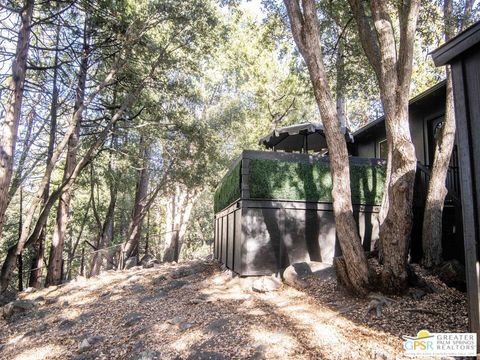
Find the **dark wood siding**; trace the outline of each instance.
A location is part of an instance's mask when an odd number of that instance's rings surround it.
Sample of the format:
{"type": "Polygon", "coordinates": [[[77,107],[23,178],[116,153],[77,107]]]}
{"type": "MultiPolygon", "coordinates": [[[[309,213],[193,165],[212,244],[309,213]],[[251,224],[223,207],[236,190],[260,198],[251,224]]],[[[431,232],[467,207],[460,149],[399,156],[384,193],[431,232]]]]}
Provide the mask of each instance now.
{"type": "Polygon", "coordinates": [[[480,351],[480,304],[479,300],[480,284],[479,262],[480,254],[480,156],[480,21],[433,52],[433,58],[437,66],[447,64],[451,65],[452,70],[457,128],[457,139],[460,173],[461,196],[463,217],[463,226],[469,312],[469,326],[471,331],[477,333],[477,351],[480,351]]]}

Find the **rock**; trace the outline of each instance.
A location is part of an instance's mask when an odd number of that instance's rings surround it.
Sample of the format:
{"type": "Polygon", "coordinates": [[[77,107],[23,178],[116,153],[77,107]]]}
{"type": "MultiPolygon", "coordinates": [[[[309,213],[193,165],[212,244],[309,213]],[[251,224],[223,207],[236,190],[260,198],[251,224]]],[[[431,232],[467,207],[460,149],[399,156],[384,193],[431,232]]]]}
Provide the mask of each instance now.
{"type": "Polygon", "coordinates": [[[17,293],[13,291],[7,290],[0,295],[0,307],[5,305],[17,299],[17,293]]]}
{"type": "Polygon", "coordinates": [[[167,320],[166,319],[166,323],[167,323],[171,325],[178,325],[183,322],[185,321],[183,317],[178,316],[167,320]]]}
{"type": "Polygon", "coordinates": [[[167,294],[164,290],[160,289],[159,289],[152,294],[144,296],[143,297],[139,299],[139,303],[154,301],[161,299],[167,296],[167,294]]]}
{"type": "Polygon", "coordinates": [[[140,261],[140,265],[144,267],[142,268],[150,268],[154,267],[155,264],[159,264],[160,263],[158,259],[151,255],[145,255],[140,261]]]}
{"type": "Polygon", "coordinates": [[[48,305],[54,304],[54,303],[58,302],[58,298],[54,297],[52,298],[48,298],[45,300],[45,304],[48,305]]]}
{"type": "Polygon", "coordinates": [[[50,312],[49,311],[45,309],[40,309],[42,310],[36,310],[33,315],[34,315],[34,317],[38,319],[42,319],[46,317],[46,316],[50,314],[50,312]]]}
{"type": "Polygon", "coordinates": [[[198,350],[194,352],[186,359],[189,360],[225,360],[226,358],[221,354],[217,352],[207,351],[198,350]]]}
{"type": "Polygon", "coordinates": [[[384,351],[380,349],[376,349],[374,352],[373,357],[374,360],[386,360],[390,358],[384,351]]]}
{"type": "Polygon", "coordinates": [[[254,281],[252,285],[252,290],[263,293],[277,290],[281,286],[281,282],[273,276],[269,277],[264,276],[254,281]]]}
{"type": "Polygon", "coordinates": [[[185,322],[180,322],[182,323],[178,324],[178,327],[182,332],[187,330],[193,327],[194,325],[193,323],[185,322]]]}
{"type": "Polygon", "coordinates": [[[48,329],[48,325],[45,323],[44,323],[39,326],[38,327],[36,331],[40,333],[43,332],[47,331],[48,329]]]}
{"type": "Polygon", "coordinates": [[[63,320],[58,324],[58,328],[61,333],[65,333],[67,332],[76,325],[76,322],[72,320],[66,319],[67,320],[63,320]]]}
{"type": "Polygon", "coordinates": [[[135,257],[131,257],[126,260],[124,269],[129,270],[127,269],[131,269],[137,266],[137,258],[135,257]]]}
{"type": "Polygon", "coordinates": [[[78,351],[81,353],[87,351],[91,349],[93,345],[97,344],[105,339],[103,336],[88,336],[81,341],[78,347],[78,351]]]}
{"type": "Polygon", "coordinates": [[[165,275],[160,275],[156,277],[152,280],[152,284],[156,286],[161,285],[165,280],[166,282],[167,278],[165,275]]]}
{"type": "Polygon", "coordinates": [[[136,337],[144,334],[150,331],[151,330],[151,326],[144,326],[132,333],[132,337],[136,337]]]}
{"type": "Polygon", "coordinates": [[[37,289],[33,287],[29,287],[25,289],[24,292],[25,293],[32,293],[37,291],[37,289]]]}
{"type": "Polygon", "coordinates": [[[102,298],[106,298],[111,296],[111,292],[109,291],[105,291],[99,296],[102,298]]]}
{"type": "Polygon", "coordinates": [[[228,325],[229,324],[229,320],[225,318],[219,318],[221,319],[217,319],[209,323],[206,329],[209,332],[216,334],[223,332],[228,325]]]}
{"type": "Polygon", "coordinates": [[[143,318],[143,314],[138,312],[129,312],[124,318],[125,323],[124,324],[123,326],[126,327],[130,327],[140,322],[143,318]]]}
{"type": "Polygon", "coordinates": [[[300,263],[295,263],[286,268],[283,273],[283,279],[286,284],[293,287],[302,288],[306,288],[308,285],[305,279],[310,276],[313,276],[320,279],[327,279],[335,275],[335,271],[332,265],[320,262],[298,262],[300,263]]]}
{"type": "Polygon", "coordinates": [[[190,301],[191,304],[196,305],[204,302],[204,300],[197,298],[195,298],[191,300],[190,301]]]}
{"type": "Polygon", "coordinates": [[[176,326],[179,330],[184,331],[185,331],[194,326],[194,324],[187,321],[182,317],[178,316],[167,320],[166,321],[167,324],[176,326]]]}
{"type": "Polygon", "coordinates": [[[78,349],[79,352],[83,352],[88,350],[90,349],[92,345],[88,342],[88,339],[85,339],[79,344],[78,349]]]}
{"type": "Polygon", "coordinates": [[[131,359],[134,360],[154,360],[159,359],[161,358],[161,354],[159,352],[155,351],[144,350],[146,351],[142,351],[139,353],[134,355],[131,359]]]}
{"type": "Polygon", "coordinates": [[[34,301],[37,302],[44,302],[45,300],[44,296],[39,296],[35,298],[34,301]]]}
{"type": "Polygon", "coordinates": [[[90,313],[82,313],[78,318],[79,321],[84,322],[88,321],[89,320],[94,317],[94,314],[90,313]]]}
{"type": "Polygon", "coordinates": [[[137,284],[134,285],[129,288],[132,292],[136,293],[136,294],[145,292],[145,287],[141,285],[137,284]]]}
{"type": "Polygon", "coordinates": [[[193,264],[189,266],[182,266],[174,270],[171,274],[171,278],[176,279],[188,276],[204,271],[205,267],[203,264],[199,263],[195,264],[193,264]]]}
{"type": "Polygon", "coordinates": [[[264,345],[260,345],[256,347],[255,352],[252,357],[252,360],[261,360],[266,359],[266,355],[265,354],[267,350],[267,347],[264,345]]]}
{"type": "Polygon", "coordinates": [[[437,271],[438,276],[447,286],[454,287],[461,291],[466,291],[466,280],[465,269],[464,265],[457,260],[450,260],[442,265],[437,271]]]}
{"type": "Polygon", "coordinates": [[[9,303],[3,307],[3,316],[5,319],[9,319],[12,315],[17,314],[23,314],[29,311],[34,308],[35,305],[33,301],[27,300],[16,300],[9,303]]]}
{"type": "Polygon", "coordinates": [[[410,288],[408,291],[409,294],[413,299],[418,300],[422,298],[427,294],[424,290],[417,288],[410,288]]]}
{"type": "Polygon", "coordinates": [[[164,286],[163,290],[168,292],[174,290],[178,289],[188,284],[186,281],[178,280],[172,280],[164,286]]]}

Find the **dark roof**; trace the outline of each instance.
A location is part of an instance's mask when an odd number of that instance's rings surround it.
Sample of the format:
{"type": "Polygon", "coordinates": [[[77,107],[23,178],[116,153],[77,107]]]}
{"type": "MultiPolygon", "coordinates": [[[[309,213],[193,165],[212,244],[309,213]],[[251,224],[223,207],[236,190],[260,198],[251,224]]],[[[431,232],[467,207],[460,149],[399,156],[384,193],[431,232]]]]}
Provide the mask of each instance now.
{"type": "Polygon", "coordinates": [[[449,63],[455,58],[462,53],[466,51],[476,45],[480,43],[480,22],[477,22],[465,30],[436,49],[431,53],[433,60],[436,66],[441,66],[449,63]]]}
{"type": "MultiPolygon", "coordinates": [[[[305,142],[305,138],[308,134],[308,141],[307,139],[308,148],[315,151],[320,151],[328,146],[327,145],[324,133],[324,126],[320,123],[315,123],[305,122],[275,129],[267,135],[259,140],[259,144],[264,146],[267,148],[273,148],[277,150],[294,151],[298,151],[304,148],[305,142]]],[[[351,133],[345,128],[341,128],[342,132],[348,142],[352,142],[351,133]]]]}
{"type": "MultiPolygon", "coordinates": [[[[437,93],[445,91],[446,82],[447,81],[443,80],[430,88],[409,100],[409,107],[422,102],[433,96],[437,96],[437,93]]],[[[356,131],[352,134],[354,138],[366,132],[370,129],[383,125],[385,118],[382,116],[370,122],[356,131]]]]}

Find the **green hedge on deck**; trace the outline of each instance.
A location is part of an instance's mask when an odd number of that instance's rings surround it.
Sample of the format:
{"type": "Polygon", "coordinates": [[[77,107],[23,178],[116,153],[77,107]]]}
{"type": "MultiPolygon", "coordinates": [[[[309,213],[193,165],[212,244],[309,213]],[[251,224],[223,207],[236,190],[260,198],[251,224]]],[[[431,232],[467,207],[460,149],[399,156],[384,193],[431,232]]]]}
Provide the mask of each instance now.
{"type": "MultiPolygon", "coordinates": [[[[308,201],[331,202],[332,179],[331,178],[329,164],[320,162],[315,164],[259,159],[251,159],[249,170],[249,186],[251,199],[262,199],[304,200],[308,201]]],[[[380,205],[382,200],[385,176],[385,167],[381,165],[360,164],[350,163],[352,199],[353,204],[361,204],[380,205]]]]}
{"type": "Polygon", "coordinates": [[[214,209],[215,213],[223,209],[236,200],[240,198],[240,187],[241,185],[240,180],[241,160],[235,166],[221,181],[215,192],[214,197],[214,209]]]}
{"type": "MultiPolygon", "coordinates": [[[[250,159],[248,183],[249,181],[250,198],[258,199],[304,200],[308,201],[331,202],[332,179],[330,173],[330,168],[328,163],[319,162],[314,164],[261,159],[250,159]]],[[[375,165],[350,163],[352,199],[353,204],[380,205],[382,200],[386,169],[384,165],[375,165]]],[[[240,198],[240,174],[241,166],[239,161],[236,166],[223,178],[214,195],[214,205],[215,213],[223,209],[236,200],[240,198]]]]}

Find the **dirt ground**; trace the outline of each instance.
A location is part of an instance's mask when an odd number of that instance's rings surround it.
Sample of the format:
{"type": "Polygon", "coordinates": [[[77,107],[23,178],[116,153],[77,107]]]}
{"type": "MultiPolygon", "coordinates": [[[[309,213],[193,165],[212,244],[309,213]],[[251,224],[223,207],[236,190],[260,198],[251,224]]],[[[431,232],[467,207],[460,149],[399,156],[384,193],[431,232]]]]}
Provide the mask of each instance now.
{"type": "Polygon", "coordinates": [[[164,264],[148,269],[136,268],[119,272],[109,272],[92,279],[81,278],[58,287],[53,287],[30,293],[21,293],[20,298],[35,301],[35,307],[26,313],[15,315],[8,321],[0,319],[0,359],[305,359],[403,359],[402,335],[414,336],[421,328],[434,332],[467,332],[466,296],[454,289],[449,288],[432,276],[422,275],[435,291],[418,297],[415,293],[391,298],[384,307],[380,318],[368,310],[372,298],[358,299],[350,296],[337,286],[334,279],[307,278],[308,286],[303,292],[283,284],[277,291],[265,293],[253,292],[251,286],[253,280],[234,277],[214,262],[198,261],[179,264],[164,264]]]}

